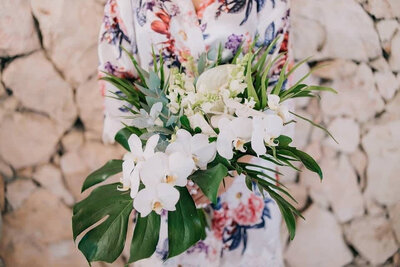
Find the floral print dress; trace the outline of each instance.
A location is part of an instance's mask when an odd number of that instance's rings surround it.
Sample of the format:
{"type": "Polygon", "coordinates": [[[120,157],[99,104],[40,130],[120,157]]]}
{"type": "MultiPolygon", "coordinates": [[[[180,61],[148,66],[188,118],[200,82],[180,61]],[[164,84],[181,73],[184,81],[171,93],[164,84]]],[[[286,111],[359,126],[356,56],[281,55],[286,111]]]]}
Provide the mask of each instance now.
{"type": "MultiPolygon", "coordinates": [[[[196,11],[192,0],[108,0],[100,33],[99,49],[100,73],[106,72],[135,80],[136,74],[130,59],[122,50],[121,46],[132,52],[143,69],[147,69],[153,65],[152,51],[156,52],[158,60],[163,57],[166,67],[185,67],[192,59],[196,60],[202,53],[207,51],[211,53],[222,44],[224,57],[233,56],[242,42],[245,50],[252,43],[257,35],[256,47],[267,47],[275,37],[282,34],[281,42],[276,45],[274,53],[288,50],[289,0],[203,0],[196,11]]],[[[168,250],[166,215],[162,223],[160,240],[157,249],[152,258],[140,261],[134,266],[283,266],[281,253],[280,234],[281,215],[275,202],[268,197],[265,198],[248,190],[245,184],[244,177],[238,176],[226,193],[219,197],[217,205],[210,205],[206,209],[210,219],[210,227],[205,240],[199,242],[185,253],[166,261],[168,250]]],[[[123,122],[129,123],[129,114],[124,103],[109,97],[104,97],[104,110],[105,116],[103,138],[105,142],[113,142],[115,134],[123,127],[123,122]]],[[[107,83],[101,82],[101,88],[103,96],[111,96],[115,93],[121,94],[118,89],[107,83]]],[[[273,72],[278,76],[281,66],[279,61],[273,72]]]]}

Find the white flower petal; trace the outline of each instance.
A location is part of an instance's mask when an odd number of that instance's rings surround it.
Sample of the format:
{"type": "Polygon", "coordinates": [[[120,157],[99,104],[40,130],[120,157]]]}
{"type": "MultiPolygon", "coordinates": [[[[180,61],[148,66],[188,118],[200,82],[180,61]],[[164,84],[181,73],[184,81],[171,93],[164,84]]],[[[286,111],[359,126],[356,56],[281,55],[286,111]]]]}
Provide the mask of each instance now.
{"type": "Polygon", "coordinates": [[[140,170],[142,163],[143,162],[141,162],[137,164],[131,175],[130,180],[131,188],[130,197],[134,199],[137,195],[139,189],[140,183],[140,170]]]}
{"type": "Polygon", "coordinates": [[[250,141],[252,133],[252,119],[244,117],[240,117],[233,119],[231,123],[231,127],[233,130],[236,136],[237,137],[246,141],[250,141]]]}
{"type": "Polygon", "coordinates": [[[153,135],[147,140],[146,147],[143,154],[144,159],[148,159],[149,158],[153,155],[154,155],[154,151],[158,143],[159,139],[159,135],[153,135]]]}
{"type": "Polygon", "coordinates": [[[199,168],[204,170],[207,166],[208,163],[212,161],[215,157],[216,153],[216,144],[215,142],[211,143],[209,143],[208,136],[207,136],[203,134],[198,134],[194,135],[191,141],[191,148],[194,159],[195,157],[195,162],[196,164],[199,168]]]}
{"type": "Polygon", "coordinates": [[[205,119],[203,115],[199,113],[197,113],[193,115],[188,117],[190,124],[190,126],[194,129],[198,127],[202,130],[202,133],[212,136],[214,136],[216,135],[213,129],[212,128],[205,119]]]}
{"type": "Polygon", "coordinates": [[[231,72],[236,66],[237,65],[229,64],[225,64],[210,69],[202,73],[199,77],[196,83],[196,88],[198,93],[214,93],[218,92],[221,87],[226,84],[229,78],[229,76],[231,72]]]}
{"type": "Polygon", "coordinates": [[[140,176],[143,183],[146,187],[149,186],[154,186],[162,182],[168,172],[168,156],[165,154],[160,152],[158,153],[146,160],[140,170],[140,176]]]}
{"type": "Polygon", "coordinates": [[[175,206],[179,199],[180,194],[178,190],[171,185],[164,183],[157,185],[157,196],[163,207],[163,209],[170,211],[174,211],[175,210],[175,206]]]}
{"type": "Polygon", "coordinates": [[[283,129],[283,122],[282,118],[276,115],[269,114],[264,117],[264,123],[267,135],[271,136],[272,138],[276,138],[280,136],[283,129]]]}
{"type": "Polygon", "coordinates": [[[271,94],[267,96],[268,100],[268,107],[272,110],[276,110],[274,111],[278,110],[279,107],[280,97],[276,95],[271,95],[271,94]]]}
{"type": "Polygon", "coordinates": [[[129,158],[125,160],[124,160],[122,164],[122,170],[123,176],[122,181],[123,185],[123,189],[127,189],[131,187],[131,180],[130,178],[133,171],[135,167],[135,164],[133,160],[129,158]]]}
{"type": "Polygon", "coordinates": [[[258,156],[266,154],[266,150],[264,142],[265,132],[265,128],[263,120],[261,117],[256,117],[254,118],[253,119],[253,128],[252,132],[251,145],[252,149],[256,152],[258,156]]]}
{"type": "Polygon", "coordinates": [[[128,141],[129,147],[132,154],[134,158],[138,159],[143,157],[143,152],[142,143],[140,139],[137,135],[133,134],[129,137],[128,141]]]}
{"type": "Polygon", "coordinates": [[[187,178],[192,172],[195,168],[195,166],[194,162],[192,158],[188,157],[184,154],[179,152],[176,152],[170,155],[169,156],[169,167],[170,175],[173,175],[176,179],[173,183],[173,185],[182,186],[186,186],[187,182],[187,178]]]}
{"type": "Polygon", "coordinates": [[[138,192],[138,193],[136,197],[133,202],[133,205],[135,209],[136,210],[140,213],[142,217],[144,217],[151,213],[152,209],[152,205],[157,196],[157,193],[155,188],[145,188],[138,192]]]}
{"type": "Polygon", "coordinates": [[[217,150],[219,154],[223,157],[227,159],[232,159],[233,155],[233,145],[232,143],[234,138],[231,133],[226,131],[222,131],[218,136],[217,141],[217,150]]]}

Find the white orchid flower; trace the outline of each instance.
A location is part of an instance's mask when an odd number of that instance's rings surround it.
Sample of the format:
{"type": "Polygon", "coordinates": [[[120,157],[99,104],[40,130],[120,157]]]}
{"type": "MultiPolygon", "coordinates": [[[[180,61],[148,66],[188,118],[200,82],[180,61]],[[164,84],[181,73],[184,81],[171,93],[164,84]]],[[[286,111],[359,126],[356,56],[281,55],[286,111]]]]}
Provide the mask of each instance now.
{"type": "Polygon", "coordinates": [[[142,129],[154,126],[163,126],[163,123],[159,117],[160,114],[162,110],[163,106],[162,102],[158,102],[152,105],[149,113],[147,112],[143,109],[140,110],[140,114],[135,116],[132,120],[132,125],[140,129],[142,129]]]}
{"type": "Polygon", "coordinates": [[[165,153],[158,152],[144,162],[140,170],[140,174],[141,180],[146,187],[154,187],[161,183],[165,183],[169,184],[173,186],[186,186],[188,176],[191,174],[195,167],[194,163],[192,159],[187,157],[184,153],[179,152],[175,152],[169,155],[165,153]]]}
{"type": "Polygon", "coordinates": [[[193,136],[187,131],[183,129],[177,130],[175,141],[168,145],[166,152],[167,154],[171,154],[175,152],[181,152],[185,154],[188,158],[192,158],[195,165],[199,168],[203,170],[207,169],[207,164],[212,161],[215,157],[216,153],[216,146],[215,142],[210,143],[207,135],[203,134],[196,134],[193,136]]]}
{"type": "Polygon", "coordinates": [[[254,117],[253,119],[251,143],[252,148],[259,156],[266,154],[266,149],[265,145],[272,146],[276,146],[274,139],[280,136],[283,128],[283,121],[281,117],[277,115],[273,114],[268,114],[261,117],[254,117]]]}
{"type": "Polygon", "coordinates": [[[277,95],[271,95],[271,94],[267,96],[268,100],[268,108],[276,112],[277,115],[281,117],[284,123],[288,122],[291,120],[291,116],[289,110],[287,106],[283,104],[280,104],[280,97],[277,95]]]}
{"type": "Polygon", "coordinates": [[[232,159],[233,155],[233,149],[245,152],[244,144],[250,141],[252,136],[252,119],[244,117],[238,117],[231,120],[222,117],[219,121],[219,127],[220,132],[217,138],[217,150],[219,154],[223,157],[227,159],[232,159]]]}
{"type": "Polygon", "coordinates": [[[161,183],[153,187],[147,187],[143,189],[139,192],[134,200],[133,204],[135,209],[140,213],[142,217],[145,217],[153,211],[154,211],[158,214],[161,214],[162,210],[175,211],[175,206],[179,199],[179,191],[171,185],[165,183],[161,183]]]}
{"type": "Polygon", "coordinates": [[[128,140],[128,144],[131,152],[126,153],[124,156],[124,160],[122,165],[123,173],[122,181],[123,187],[119,190],[123,190],[123,191],[131,189],[131,193],[130,194],[132,198],[135,198],[137,194],[139,188],[140,182],[139,172],[142,166],[143,162],[149,158],[154,155],[154,151],[158,143],[159,139],[159,135],[154,135],[149,138],[146,145],[146,147],[143,151],[141,139],[136,135],[132,134],[128,140]]]}
{"type": "Polygon", "coordinates": [[[210,125],[205,119],[203,115],[200,113],[198,112],[191,116],[188,116],[188,119],[190,123],[191,128],[195,129],[195,128],[199,127],[202,131],[202,133],[203,133],[210,136],[215,136],[216,134],[212,127],[210,125]]]}

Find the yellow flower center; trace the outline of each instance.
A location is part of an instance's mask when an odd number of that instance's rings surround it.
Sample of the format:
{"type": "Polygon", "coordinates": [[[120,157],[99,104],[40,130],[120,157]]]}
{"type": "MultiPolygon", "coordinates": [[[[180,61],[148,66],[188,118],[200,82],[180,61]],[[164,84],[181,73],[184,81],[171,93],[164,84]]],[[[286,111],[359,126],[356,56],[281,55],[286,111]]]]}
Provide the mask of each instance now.
{"type": "Polygon", "coordinates": [[[165,178],[166,183],[171,184],[175,182],[177,178],[176,177],[176,176],[171,175],[167,175],[165,178]]]}
{"type": "Polygon", "coordinates": [[[163,206],[161,203],[162,202],[157,201],[153,203],[153,205],[152,209],[157,212],[160,212],[162,210],[163,206]]]}
{"type": "Polygon", "coordinates": [[[240,199],[242,197],[242,193],[240,192],[239,191],[236,195],[236,198],[240,199]]]}

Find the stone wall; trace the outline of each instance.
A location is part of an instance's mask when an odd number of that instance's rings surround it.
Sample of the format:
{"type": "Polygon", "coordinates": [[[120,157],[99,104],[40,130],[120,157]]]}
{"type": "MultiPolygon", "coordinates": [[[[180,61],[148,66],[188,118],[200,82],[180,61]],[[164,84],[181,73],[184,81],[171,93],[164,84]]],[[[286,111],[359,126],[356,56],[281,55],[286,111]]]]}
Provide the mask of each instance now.
{"type": "MultiPolygon", "coordinates": [[[[323,94],[322,99],[297,102],[297,111],[328,127],[339,141],[338,146],[317,129],[311,129],[307,124],[298,122],[296,134],[297,145],[317,158],[325,172],[325,180],[321,184],[316,177],[305,170],[296,177],[288,170],[283,179],[299,202],[296,206],[305,213],[306,221],[299,220],[297,235],[293,242],[287,242],[286,229],[281,228],[287,267],[350,266],[400,266],[400,212],[400,96],[397,92],[400,86],[400,0],[292,0],[292,39],[296,60],[314,55],[310,65],[329,64],[315,72],[310,82],[329,85],[338,90],[339,95],[323,94]]],[[[87,266],[85,260],[75,248],[71,236],[70,216],[73,203],[82,198],[79,191],[83,178],[110,158],[120,157],[123,152],[120,148],[101,144],[102,112],[102,101],[96,85],[96,50],[97,34],[102,15],[103,0],[1,0],[0,5],[0,145],[0,227],[2,231],[0,246],[1,266],[87,266]]],[[[123,266],[122,260],[113,266],[123,266]]],[[[300,72],[308,71],[305,66],[300,72]]]]}

